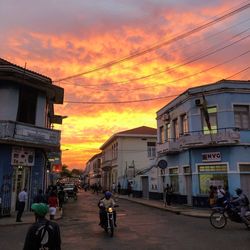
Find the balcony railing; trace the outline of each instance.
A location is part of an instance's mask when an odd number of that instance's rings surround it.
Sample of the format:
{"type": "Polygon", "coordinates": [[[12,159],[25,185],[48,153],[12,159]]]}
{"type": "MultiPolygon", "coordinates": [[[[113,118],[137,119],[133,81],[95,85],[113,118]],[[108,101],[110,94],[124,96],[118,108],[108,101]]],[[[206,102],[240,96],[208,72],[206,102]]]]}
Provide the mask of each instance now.
{"type": "Polygon", "coordinates": [[[60,147],[60,140],[61,132],[57,130],[53,130],[51,129],[38,127],[31,125],[17,122],[9,121],[0,121],[0,141],[8,143],[14,143],[29,146],[44,148],[51,148],[55,149],[60,147]]]}
{"type": "Polygon", "coordinates": [[[179,140],[181,148],[200,147],[200,146],[211,145],[223,145],[228,144],[226,145],[234,144],[238,143],[240,140],[240,131],[234,128],[222,128],[224,129],[213,130],[207,134],[206,133],[205,135],[203,131],[195,131],[181,136],[179,140]]]}
{"type": "Polygon", "coordinates": [[[220,145],[230,145],[234,144],[239,143],[240,139],[240,131],[236,128],[224,128],[216,130],[208,131],[207,130],[207,134],[204,134],[204,131],[195,131],[184,134],[185,135],[180,135],[180,137],[176,139],[170,139],[170,140],[163,143],[158,143],[157,146],[157,153],[160,154],[167,154],[176,153],[184,149],[191,148],[213,145],[219,146],[220,145]]]}

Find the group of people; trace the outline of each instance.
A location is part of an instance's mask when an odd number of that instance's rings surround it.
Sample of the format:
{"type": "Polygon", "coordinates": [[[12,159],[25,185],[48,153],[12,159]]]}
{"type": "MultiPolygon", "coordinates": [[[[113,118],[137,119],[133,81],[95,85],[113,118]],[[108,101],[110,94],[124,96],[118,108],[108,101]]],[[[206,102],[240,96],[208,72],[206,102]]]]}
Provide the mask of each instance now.
{"type": "MultiPolygon", "coordinates": [[[[49,210],[50,218],[50,220],[53,220],[55,216],[57,207],[61,210],[62,208],[65,197],[65,193],[62,187],[53,186],[49,186],[45,194],[43,193],[42,189],[39,189],[37,195],[33,198],[33,203],[43,203],[47,205],[49,210]]],[[[16,222],[22,222],[22,217],[25,207],[25,205],[28,199],[27,189],[25,188],[18,194],[17,205],[17,211],[16,222]]]]}
{"type": "Polygon", "coordinates": [[[233,204],[238,208],[240,212],[240,216],[243,222],[250,228],[250,224],[246,217],[245,216],[246,213],[249,208],[249,200],[246,194],[244,194],[242,189],[238,187],[235,191],[237,195],[237,197],[232,197],[229,192],[227,188],[223,188],[220,184],[217,188],[217,186],[210,186],[209,197],[209,204],[211,207],[215,206],[219,206],[223,207],[225,202],[225,201],[229,202],[233,204]]]}
{"type": "Polygon", "coordinates": [[[217,186],[219,187],[211,185],[209,188],[209,203],[210,207],[212,207],[216,205],[219,206],[223,206],[224,201],[226,200],[230,200],[230,196],[231,196],[229,192],[227,187],[225,188],[224,189],[221,185],[217,186]]]}

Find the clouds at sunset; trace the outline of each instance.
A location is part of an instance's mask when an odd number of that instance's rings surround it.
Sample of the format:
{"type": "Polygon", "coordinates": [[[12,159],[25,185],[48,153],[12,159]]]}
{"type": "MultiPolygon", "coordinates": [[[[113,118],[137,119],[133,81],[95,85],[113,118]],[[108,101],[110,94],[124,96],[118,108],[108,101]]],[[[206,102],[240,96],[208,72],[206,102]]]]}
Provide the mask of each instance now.
{"type": "MultiPolygon", "coordinates": [[[[58,82],[56,80],[90,70],[112,61],[123,58],[169,40],[177,36],[193,29],[243,5],[244,1],[237,2],[222,0],[203,1],[195,0],[166,1],[162,0],[94,0],[90,1],[76,0],[72,1],[64,0],[45,0],[41,1],[23,0],[2,0],[0,6],[0,26],[1,30],[0,41],[0,57],[23,67],[26,62],[27,68],[45,75],[49,77],[65,90],[65,104],[55,106],[56,113],[68,116],[63,125],[58,127],[62,132],[62,147],[71,149],[63,152],[63,162],[71,167],[84,167],[87,160],[100,151],[99,147],[114,133],[140,126],[156,127],[156,111],[165,105],[176,96],[190,87],[214,82],[232,75],[242,70],[248,66],[250,57],[249,53],[236,58],[249,50],[249,9],[235,15],[210,27],[133,59],[74,78],[58,82]],[[134,103],[112,103],[99,105],[89,104],[78,102],[113,102],[151,99],[164,96],[168,98],[148,102],[134,103]]],[[[249,79],[249,70],[237,75],[232,79],[249,79]]]]}

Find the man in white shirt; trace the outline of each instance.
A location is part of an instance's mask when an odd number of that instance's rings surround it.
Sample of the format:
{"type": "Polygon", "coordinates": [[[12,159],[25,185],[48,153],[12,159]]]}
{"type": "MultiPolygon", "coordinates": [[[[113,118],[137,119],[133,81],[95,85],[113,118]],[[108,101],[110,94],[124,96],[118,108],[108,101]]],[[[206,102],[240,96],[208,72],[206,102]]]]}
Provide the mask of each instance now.
{"type": "Polygon", "coordinates": [[[22,222],[21,218],[25,207],[25,203],[26,203],[28,197],[27,194],[27,190],[25,187],[18,195],[18,204],[17,211],[18,211],[17,213],[16,222],[22,222]]]}

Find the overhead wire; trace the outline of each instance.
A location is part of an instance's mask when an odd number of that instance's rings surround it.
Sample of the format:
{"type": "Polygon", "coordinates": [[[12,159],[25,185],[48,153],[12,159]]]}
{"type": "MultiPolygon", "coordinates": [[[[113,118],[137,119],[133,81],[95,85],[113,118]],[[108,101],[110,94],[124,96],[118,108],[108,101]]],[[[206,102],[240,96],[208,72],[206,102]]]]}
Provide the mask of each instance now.
{"type": "MultiPolygon", "coordinates": [[[[82,101],[67,101],[69,100],[64,101],[65,103],[78,104],[99,104],[118,104],[135,103],[153,101],[163,99],[172,98],[170,97],[174,97],[177,95],[172,95],[168,96],[165,96],[152,98],[136,100],[122,101],[105,101],[101,102],[95,101],[84,102],[82,101]]],[[[167,83],[171,83],[177,81],[183,80],[197,75],[209,70],[214,69],[214,68],[222,65],[232,61],[233,60],[234,60],[249,53],[250,51],[248,50],[240,55],[225,61],[209,68],[205,70],[203,70],[194,74],[189,75],[179,79],[169,82],[167,83]]]]}
{"type": "Polygon", "coordinates": [[[132,54],[128,56],[123,57],[123,58],[111,61],[93,69],[88,70],[80,73],[63,78],[52,81],[54,82],[61,82],[61,81],[70,79],[74,78],[91,73],[98,71],[105,68],[108,68],[119,63],[130,60],[151,52],[173,42],[175,42],[191,35],[207,28],[232,16],[245,10],[250,7],[250,3],[248,1],[248,3],[223,15],[219,17],[200,26],[176,36],[164,42],[155,45],[149,48],[132,54]]]}
{"type": "MultiPolygon", "coordinates": [[[[111,88],[113,89],[94,88],[100,86],[100,85],[87,84],[87,86],[86,86],[80,83],[70,82],[66,81],[62,81],[63,84],[68,85],[81,86],[89,89],[105,91],[119,91],[117,92],[126,91],[137,90],[137,88],[135,89],[120,89],[122,88],[116,89],[111,88]]],[[[120,81],[113,82],[102,84],[101,87],[108,86],[114,84],[124,83],[137,80],[137,79],[139,80],[141,78],[131,78],[131,79],[120,81]]],[[[225,29],[222,31],[216,33],[209,37],[213,37],[221,33],[222,33],[231,28],[237,26],[250,20],[250,19],[246,19],[248,20],[245,20],[236,25],[234,25],[225,29]]],[[[249,30],[248,28],[247,30],[246,30],[235,35],[230,39],[227,39],[227,42],[237,36],[249,30]]],[[[216,46],[214,46],[211,47],[204,50],[202,51],[204,52],[214,47],[216,46]]],[[[195,42],[188,45],[186,45],[189,47],[198,42],[195,42]]],[[[182,65],[184,64],[180,64],[176,66],[176,68],[184,66],[182,65]]],[[[195,56],[184,58],[187,59],[194,57],[195,56]]],[[[205,38],[198,41],[199,42],[203,41],[205,38]]],[[[193,62],[191,61],[192,62],[187,62],[185,65],[193,62]]],[[[220,44],[215,45],[217,46],[222,43],[218,43],[220,44]]],[[[184,49],[186,46],[183,46],[184,49]]],[[[139,64],[134,65],[135,66],[139,64]]],[[[165,73],[165,71],[162,72],[165,73]]],[[[221,42],[223,43],[225,42],[221,42]]],[[[157,56],[156,58],[158,58],[157,56]]]]}

